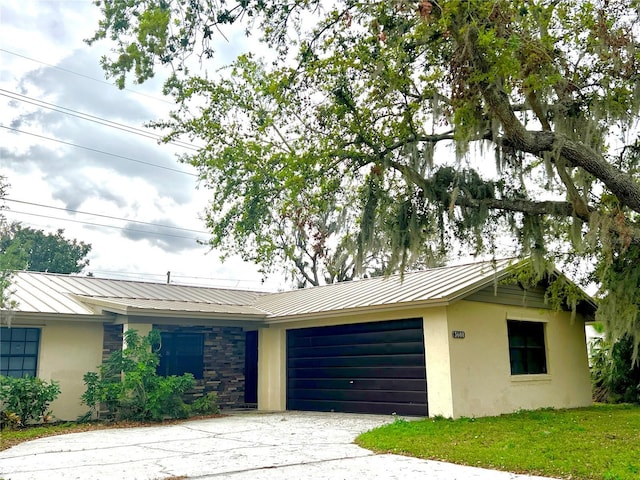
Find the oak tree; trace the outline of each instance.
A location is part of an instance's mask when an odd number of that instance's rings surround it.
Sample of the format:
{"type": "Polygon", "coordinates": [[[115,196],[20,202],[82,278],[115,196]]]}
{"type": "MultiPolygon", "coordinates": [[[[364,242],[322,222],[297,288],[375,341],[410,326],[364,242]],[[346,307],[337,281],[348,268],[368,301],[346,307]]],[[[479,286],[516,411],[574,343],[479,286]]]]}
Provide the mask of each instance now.
{"type": "Polygon", "coordinates": [[[613,337],[632,335],[636,349],[640,341],[640,204],[638,118],[640,103],[638,1],[610,0],[399,0],[366,2],[302,0],[200,0],[96,0],[104,15],[91,42],[109,37],[116,53],[103,59],[103,67],[122,88],[130,74],[137,83],[149,79],[161,64],[174,67],[164,92],[175,97],[178,107],[168,120],[155,124],[170,131],[166,139],[186,135],[204,145],[199,152],[182,158],[197,167],[213,198],[206,218],[213,233],[212,243],[268,265],[277,249],[297,246],[296,234],[319,252],[328,247],[329,225],[340,225],[336,243],[353,253],[356,267],[371,253],[384,252],[384,268],[404,268],[426,253],[462,248],[502,256],[507,238],[513,241],[518,255],[531,258],[538,276],[555,264],[565,268],[581,265],[600,287],[599,319],[606,322],[613,337]],[[261,40],[269,50],[269,62],[245,53],[220,72],[207,71],[220,30],[230,24],[244,25],[251,41],[261,40]]]}

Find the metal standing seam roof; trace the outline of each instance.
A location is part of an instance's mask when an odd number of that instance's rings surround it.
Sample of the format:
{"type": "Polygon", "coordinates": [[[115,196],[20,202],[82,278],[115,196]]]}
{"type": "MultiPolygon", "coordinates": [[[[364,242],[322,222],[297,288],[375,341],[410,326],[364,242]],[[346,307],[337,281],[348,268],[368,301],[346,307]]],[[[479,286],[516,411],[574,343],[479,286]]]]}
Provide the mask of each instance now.
{"type": "Polygon", "coordinates": [[[103,311],[125,314],[187,316],[231,316],[237,318],[273,320],[306,317],[334,312],[409,305],[448,303],[469,294],[503,277],[514,259],[501,260],[437,268],[386,277],[379,277],[277,293],[269,293],[231,289],[187,286],[31,272],[17,272],[12,287],[14,291],[12,298],[18,302],[16,312],[76,315],[96,315],[103,311]]]}
{"type": "Polygon", "coordinates": [[[43,313],[73,315],[94,315],[108,303],[119,309],[144,309],[189,312],[236,313],[251,315],[264,314],[251,306],[262,292],[188,286],[119,280],[35,272],[18,272],[13,276],[11,288],[12,292],[11,299],[17,301],[16,312],[43,313]],[[91,305],[100,305],[97,309],[91,305]]]}
{"type": "Polygon", "coordinates": [[[387,277],[379,277],[266,295],[257,299],[255,306],[270,313],[268,318],[282,318],[349,310],[406,304],[429,303],[444,303],[452,301],[483,287],[506,274],[506,270],[514,261],[509,259],[492,262],[484,262],[457,266],[436,268],[387,277]]]}

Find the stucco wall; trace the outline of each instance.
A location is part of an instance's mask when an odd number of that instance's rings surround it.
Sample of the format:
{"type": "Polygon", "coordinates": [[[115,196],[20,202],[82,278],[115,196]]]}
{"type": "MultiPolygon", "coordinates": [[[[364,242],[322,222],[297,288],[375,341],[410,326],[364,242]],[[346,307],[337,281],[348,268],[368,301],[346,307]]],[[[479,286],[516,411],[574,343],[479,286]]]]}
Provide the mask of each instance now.
{"type": "Polygon", "coordinates": [[[572,321],[570,313],[466,301],[460,301],[447,308],[452,378],[453,404],[453,416],[484,416],[511,412],[521,409],[534,409],[548,407],[560,408],[586,406],[591,404],[591,387],[588,367],[584,323],[578,318],[572,321]],[[507,319],[512,320],[541,321],[545,323],[545,334],[548,374],[534,375],[511,375],[510,368],[507,326],[507,319]],[[450,334],[454,330],[465,331],[465,339],[453,339],[450,334]]]}
{"type": "Polygon", "coordinates": [[[103,336],[103,323],[91,323],[56,321],[45,324],[41,329],[41,334],[38,364],[38,377],[48,381],[53,380],[60,382],[61,393],[57,400],[51,404],[51,408],[56,419],[61,420],[73,420],[88,411],[88,407],[81,404],[80,396],[85,392],[85,387],[82,379],[85,373],[96,369],[102,360],[103,336]]]}
{"type": "Polygon", "coordinates": [[[436,416],[453,417],[453,395],[451,369],[452,371],[451,357],[449,348],[450,332],[446,307],[427,308],[423,313],[425,348],[426,376],[427,380],[428,412],[430,417],[436,416]]]}
{"type": "Polygon", "coordinates": [[[465,301],[459,301],[447,307],[434,307],[352,315],[290,323],[274,324],[259,330],[259,385],[258,408],[262,410],[284,410],[286,406],[286,329],[423,317],[424,326],[429,415],[450,417],[495,415],[524,409],[577,407],[591,405],[591,390],[583,322],[579,318],[572,321],[569,313],[533,308],[465,301]],[[548,375],[511,375],[507,331],[507,319],[546,322],[545,331],[548,375]],[[465,339],[452,339],[452,330],[465,331],[465,339]]]}

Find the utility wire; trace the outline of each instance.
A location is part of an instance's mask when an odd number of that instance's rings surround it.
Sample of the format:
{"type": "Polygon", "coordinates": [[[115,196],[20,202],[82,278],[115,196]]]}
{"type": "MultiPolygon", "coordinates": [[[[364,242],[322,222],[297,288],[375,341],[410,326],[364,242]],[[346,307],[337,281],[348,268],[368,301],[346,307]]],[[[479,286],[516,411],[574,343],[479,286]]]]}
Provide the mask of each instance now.
{"type": "MultiPolygon", "coordinates": [[[[113,83],[84,74],[38,60],[15,52],[0,48],[0,51],[5,53],[25,59],[66,73],[74,75],[113,87],[116,87],[113,83]]],[[[132,90],[128,88],[124,88],[124,90],[133,94],[145,97],[156,101],[174,105],[175,103],[165,99],[143,93],[138,91],[132,90]]]]}
{"type": "Polygon", "coordinates": [[[110,156],[158,168],[195,177],[199,175],[177,169],[139,160],[124,156],[107,152],[93,148],[76,144],[26,131],[4,125],[0,125],[0,128],[28,135],[62,144],[110,156]]]}
{"type": "MultiPolygon", "coordinates": [[[[171,271],[171,279],[183,278],[197,280],[217,281],[234,282],[242,282],[263,283],[261,280],[251,279],[219,278],[215,277],[192,276],[171,271]]],[[[127,272],[123,272],[104,270],[92,270],[92,273],[113,274],[117,274],[123,276],[157,277],[166,278],[166,273],[149,273],[127,272]]]]}
{"type": "MultiPolygon", "coordinates": [[[[161,142],[163,137],[161,135],[150,132],[146,130],[113,121],[100,117],[57,105],[24,95],[0,88],[0,95],[8,98],[51,110],[71,116],[96,123],[105,126],[151,139],[161,142]]],[[[198,151],[198,148],[186,142],[178,140],[167,142],[188,150],[198,151]]]]}
{"type": "Polygon", "coordinates": [[[27,212],[12,210],[7,212],[39,217],[44,218],[88,225],[110,228],[131,232],[141,233],[159,236],[171,237],[189,239],[196,241],[199,239],[193,237],[152,231],[140,230],[117,226],[97,223],[57,217],[46,215],[27,212]]]}
{"type": "Polygon", "coordinates": [[[31,202],[8,198],[4,198],[5,201],[29,205],[52,209],[81,214],[94,216],[104,218],[117,220],[146,225],[191,232],[208,235],[208,232],[180,227],[141,221],[133,220],[121,217],[112,216],[64,208],[62,207],[57,207],[31,202]]]}

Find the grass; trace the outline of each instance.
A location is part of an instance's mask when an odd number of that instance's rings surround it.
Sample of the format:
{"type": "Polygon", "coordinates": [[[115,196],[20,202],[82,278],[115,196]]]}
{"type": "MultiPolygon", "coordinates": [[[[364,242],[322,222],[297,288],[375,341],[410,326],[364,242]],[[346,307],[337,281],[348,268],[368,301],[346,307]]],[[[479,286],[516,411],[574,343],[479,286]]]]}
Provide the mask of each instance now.
{"type": "Polygon", "coordinates": [[[497,417],[451,419],[437,418],[411,422],[400,420],[360,435],[356,441],[360,446],[381,453],[391,453],[506,471],[578,480],[640,480],[640,406],[622,405],[596,405],[583,409],[525,411],[497,417]]]}
{"type": "Polygon", "coordinates": [[[105,425],[100,423],[76,423],[71,422],[64,423],[41,425],[17,429],[3,429],[0,434],[0,451],[7,449],[20,443],[39,438],[69,433],[73,433],[98,429],[109,428],[105,425]]]}

